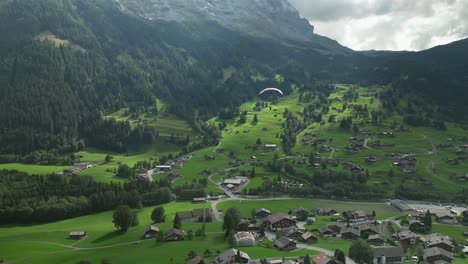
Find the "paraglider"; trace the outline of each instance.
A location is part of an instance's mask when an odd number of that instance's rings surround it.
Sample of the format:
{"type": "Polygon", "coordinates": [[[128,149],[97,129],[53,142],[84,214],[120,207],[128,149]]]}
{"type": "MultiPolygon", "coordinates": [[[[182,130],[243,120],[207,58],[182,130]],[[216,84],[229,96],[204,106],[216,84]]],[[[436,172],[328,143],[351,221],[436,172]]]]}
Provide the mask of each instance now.
{"type": "Polygon", "coordinates": [[[267,88],[263,89],[262,91],[260,91],[258,95],[260,96],[261,95],[265,93],[266,92],[272,91],[281,94],[281,96],[282,98],[284,94],[283,93],[280,89],[274,88],[267,88]]]}

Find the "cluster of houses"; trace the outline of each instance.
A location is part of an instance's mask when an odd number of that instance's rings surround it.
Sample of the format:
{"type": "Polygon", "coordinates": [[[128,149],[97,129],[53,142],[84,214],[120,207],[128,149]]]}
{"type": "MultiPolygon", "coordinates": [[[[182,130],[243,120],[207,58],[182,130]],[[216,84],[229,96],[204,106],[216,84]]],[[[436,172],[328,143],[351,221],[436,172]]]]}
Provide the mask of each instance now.
{"type": "Polygon", "coordinates": [[[90,163],[86,162],[82,162],[80,163],[75,163],[72,167],[64,169],[62,173],[63,174],[70,175],[70,176],[75,174],[79,172],[93,167],[92,166],[90,163]]]}
{"type": "Polygon", "coordinates": [[[164,163],[163,165],[159,165],[155,167],[156,174],[157,173],[165,173],[170,171],[173,169],[178,168],[182,168],[185,162],[191,159],[191,156],[189,155],[183,155],[178,158],[173,160],[169,160],[164,163]]]}
{"type": "Polygon", "coordinates": [[[399,168],[401,172],[406,173],[412,173],[416,172],[416,167],[417,161],[415,156],[406,155],[402,155],[404,156],[398,157],[393,161],[393,165],[399,168]]]}
{"type": "Polygon", "coordinates": [[[346,147],[345,146],[345,150],[349,153],[356,153],[365,148],[364,144],[365,140],[361,138],[359,139],[355,137],[351,137],[350,139],[351,145],[350,145],[346,147]]]}

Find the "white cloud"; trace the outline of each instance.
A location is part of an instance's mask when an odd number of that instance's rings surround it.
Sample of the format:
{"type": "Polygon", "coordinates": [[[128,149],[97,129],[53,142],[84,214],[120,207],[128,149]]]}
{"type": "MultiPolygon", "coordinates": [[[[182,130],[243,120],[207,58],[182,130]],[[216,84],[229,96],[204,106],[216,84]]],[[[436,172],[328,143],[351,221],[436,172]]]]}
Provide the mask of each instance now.
{"type": "Polygon", "coordinates": [[[383,50],[420,50],[447,43],[460,39],[468,37],[468,0],[289,0],[299,11],[303,17],[307,18],[315,28],[315,33],[335,39],[344,45],[357,50],[366,50],[370,49],[383,50]]]}

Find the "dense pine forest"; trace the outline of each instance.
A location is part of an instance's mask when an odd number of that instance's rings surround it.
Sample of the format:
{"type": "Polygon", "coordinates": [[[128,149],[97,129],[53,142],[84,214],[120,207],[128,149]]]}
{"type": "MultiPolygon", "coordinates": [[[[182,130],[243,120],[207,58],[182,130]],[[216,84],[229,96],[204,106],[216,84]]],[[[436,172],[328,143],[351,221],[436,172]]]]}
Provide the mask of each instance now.
{"type": "Polygon", "coordinates": [[[129,145],[141,143],[155,137],[155,132],[142,127],[150,136],[138,137],[129,124],[103,119],[104,113],[125,107],[139,111],[153,111],[156,98],[167,101],[169,111],[187,120],[205,136],[204,144],[217,144],[215,128],[203,125],[203,120],[219,114],[226,106],[235,107],[257,94],[260,89],[276,84],[274,79],[276,73],[286,77],[282,86],[287,90],[291,84],[313,87],[324,81],[360,82],[364,84],[390,84],[410,101],[424,94],[423,106],[429,110],[424,118],[438,120],[447,118],[459,121],[466,119],[466,107],[460,94],[464,92],[466,60],[460,59],[457,65],[448,62],[452,56],[467,56],[461,50],[467,46],[465,41],[419,53],[369,55],[365,53],[337,54],[320,52],[317,48],[301,42],[275,39],[255,38],[231,31],[216,24],[202,21],[194,24],[147,20],[124,13],[112,1],[94,0],[24,0],[20,1],[3,1],[0,5],[0,32],[3,36],[0,46],[0,152],[2,161],[36,162],[43,160],[64,161],[63,156],[89,146],[116,151],[125,151],[129,145]],[[222,69],[232,66],[239,69],[226,80],[222,69]]]}

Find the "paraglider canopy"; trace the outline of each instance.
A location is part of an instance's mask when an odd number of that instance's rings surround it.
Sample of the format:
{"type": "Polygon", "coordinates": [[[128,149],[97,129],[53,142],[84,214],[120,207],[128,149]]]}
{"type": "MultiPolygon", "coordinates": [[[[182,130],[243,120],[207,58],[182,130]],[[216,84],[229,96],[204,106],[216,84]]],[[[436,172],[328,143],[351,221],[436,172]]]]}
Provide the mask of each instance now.
{"type": "Polygon", "coordinates": [[[284,95],[282,91],[280,89],[274,88],[266,88],[261,91],[260,92],[258,95],[261,95],[265,93],[266,92],[271,91],[279,93],[282,97],[284,95]]]}

